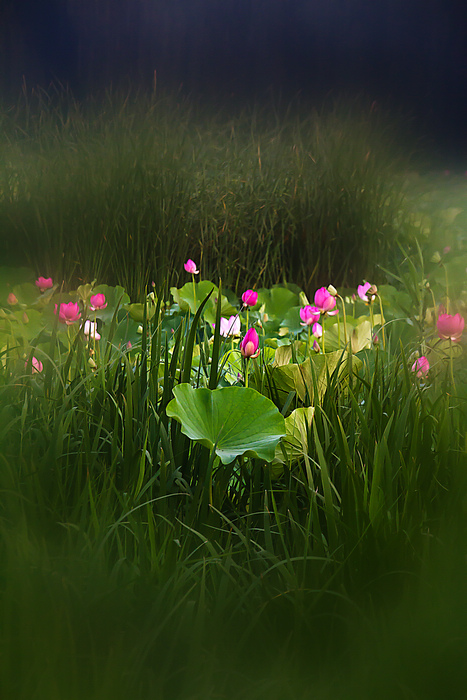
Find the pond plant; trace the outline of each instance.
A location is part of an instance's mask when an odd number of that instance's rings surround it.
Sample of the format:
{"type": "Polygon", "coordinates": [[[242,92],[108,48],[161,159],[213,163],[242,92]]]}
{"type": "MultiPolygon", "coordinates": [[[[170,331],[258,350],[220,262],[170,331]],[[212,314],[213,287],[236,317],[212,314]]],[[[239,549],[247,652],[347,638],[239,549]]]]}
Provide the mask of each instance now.
{"type": "MultiPolygon", "coordinates": [[[[399,563],[415,576],[430,550],[427,532],[439,539],[448,509],[457,508],[455,492],[466,487],[464,319],[460,311],[450,316],[430,306],[434,299],[444,307],[443,286],[420,287],[422,316],[407,316],[408,290],[365,282],[356,290],[319,287],[311,305],[302,290],[290,284],[245,291],[240,298],[207,280],[172,289],[169,299],[156,287],[140,302],[132,302],[122,287],[88,284],[71,291],[24,270],[2,269],[0,322],[2,419],[2,480],[4,497],[3,544],[8,561],[16,561],[11,548],[25,528],[36,527],[35,550],[59,552],[69,546],[89,562],[100,561],[114,569],[113,579],[136,583],[143,576],[154,577],[161,595],[165,585],[175,586],[179,600],[161,597],[191,616],[197,630],[207,612],[218,609],[221,590],[226,594],[222,615],[254,616],[255,624],[242,630],[246,646],[269,623],[260,611],[279,597],[293,613],[296,640],[321,627],[313,613],[323,609],[319,600],[333,590],[340,596],[325,605],[327,615],[339,617],[350,603],[365,607],[363,588],[378,590],[377,578],[389,575],[396,561],[384,552],[390,542],[399,543],[399,563]],[[244,590],[237,604],[233,602],[240,586],[244,590]],[[378,297],[379,314],[371,308],[378,297]]],[[[160,642],[146,640],[138,680],[130,673],[129,687],[157,687],[149,663],[160,642]]],[[[22,566],[30,566],[30,555],[22,554],[22,566]]],[[[463,308],[460,296],[449,308],[463,308]]],[[[13,633],[5,607],[6,629],[13,633]]]]}
{"type": "MultiPolygon", "coordinates": [[[[436,220],[422,208],[421,221],[403,211],[405,196],[396,181],[390,203],[386,177],[372,178],[377,168],[364,146],[366,129],[356,130],[347,155],[336,155],[347,142],[340,118],[316,119],[311,145],[295,123],[292,146],[277,125],[258,143],[255,129],[242,131],[243,118],[222,128],[215,120],[197,136],[185,121],[186,139],[158,148],[171,133],[161,107],[152,103],[150,115],[114,115],[117,124],[98,116],[95,135],[112,141],[114,161],[95,169],[96,193],[82,179],[80,231],[64,256],[64,222],[78,222],[73,187],[92,158],[89,125],[77,108],[57,130],[50,128],[64,107],[42,111],[43,132],[32,111],[24,133],[34,132],[44,158],[42,175],[32,169],[27,179],[15,154],[26,153],[16,130],[8,145],[10,160],[0,188],[0,220],[7,230],[5,246],[15,260],[12,232],[18,226],[37,258],[32,269],[9,264],[0,268],[0,697],[22,700],[162,698],[275,700],[458,697],[465,687],[466,584],[467,410],[465,239],[452,211],[446,222],[451,244],[434,252],[423,231],[436,220]],[[50,159],[55,148],[67,205],[48,202],[41,178],[53,177],[50,159]],[[117,145],[120,134],[135,136],[129,161],[117,145]],[[85,230],[92,206],[101,236],[85,230]],[[339,257],[330,230],[348,237],[339,257]],[[305,182],[316,165],[315,199],[305,182]],[[219,168],[229,162],[230,171],[218,181],[219,168]],[[211,164],[198,172],[190,166],[197,161],[211,164]],[[304,254],[290,260],[287,246],[304,254]],[[320,233],[307,242],[308,225],[320,233]],[[368,245],[364,262],[353,258],[368,245]],[[159,132],[150,136],[156,113],[159,132]],[[49,235],[39,256],[41,235],[49,235]],[[328,129],[323,142],[317,125],[328,129]],[[422,238],[409,235],[410,223],[422,238]]],[[[5,134],[15,130],[5,115],[5,134]]]]}

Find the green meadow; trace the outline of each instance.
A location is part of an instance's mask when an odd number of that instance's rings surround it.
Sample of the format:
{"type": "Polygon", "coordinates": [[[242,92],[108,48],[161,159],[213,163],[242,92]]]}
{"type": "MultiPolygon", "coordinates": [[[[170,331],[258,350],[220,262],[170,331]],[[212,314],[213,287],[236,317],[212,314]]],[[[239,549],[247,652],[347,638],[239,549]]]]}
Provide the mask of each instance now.
{"type": "Polygon", "coordinates": [[[14,700],[147,700],[309,700],[424,700],[462,697],[467,679],[466,533],[467,517],[467,372],[464,323],[467,299],[467,177],[427,171],[415,142],[398,121],[357,102],[317,106],[271,104],[251,108],[203,106],[180,96],[109,95],[79,103],[69,94],[33,92],[0,109],[0,696],[14,700]]]}

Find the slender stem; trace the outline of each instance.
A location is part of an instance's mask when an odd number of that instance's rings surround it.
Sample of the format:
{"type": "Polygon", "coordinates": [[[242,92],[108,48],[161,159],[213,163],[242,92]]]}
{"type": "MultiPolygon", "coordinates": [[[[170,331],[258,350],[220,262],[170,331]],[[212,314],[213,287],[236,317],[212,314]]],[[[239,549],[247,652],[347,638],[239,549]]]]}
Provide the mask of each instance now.
{"type": "Polygon", "coordinates": [[[245,358],[245,362],[244,381],[244,385],[247,389],[248,385],[248,362],[249,358],[245,358]]]}
{"type": "Polygon", "coordinates": [[[382,339],[383,349],[385,349],[385,328],[384,330],[385,321],[381,297],[378,295],[380,309],[381,321],[381,327],[382,339]]]}
{"type": "Polygon", "coordinates": [[[196,291],[194,274],[192,273],[193,292],[194,296],[194,312],[195,314],[197,309],[196,298],[196,291]]]}
{"type": "MultiPolygon", "coordinates": [[[[348,348],[347,347],[348,340],[347,331],[346,316],[345,303],[343,298],[339,295],[337,295],[340,300],[342,304],[343,316],[344,338],[344,349],[348,348]]],[[[340,337],[339,339],[339,347],[340,345],[340,337]]]]}
{"type": "Polygon", "coordinates": [[[456,394],[456,389],[453,370],[453,349],[452,340],[450,337],[449,341],[450,353],[450,366],[451,380],[454,394],[455,392],[456,394]]]}
{"type": "Polygon", "coordinates": [[[441,264],[445,273],[446,293],[446,313],[449,314],[449,294],[448,279],[448,275],[446,267],[442,262],[441,264]]]}
{"type": "Polygon", "coordinates": [[[436,326],[437,324],[438,316],[437,312],[436,303],[433,291],[430,285],[429,289],[431,296],[433,305],[434,313],[434,325],[436,326]]]}

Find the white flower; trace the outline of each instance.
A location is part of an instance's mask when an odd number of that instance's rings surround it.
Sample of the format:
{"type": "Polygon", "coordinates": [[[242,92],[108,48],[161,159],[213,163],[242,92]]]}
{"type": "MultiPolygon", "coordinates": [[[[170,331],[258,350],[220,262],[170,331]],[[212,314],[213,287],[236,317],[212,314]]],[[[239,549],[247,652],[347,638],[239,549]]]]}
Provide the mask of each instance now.
{"type": "Polygon", "coordinates": [[[87,338],[91,337],[95,340],[100,340],[101,336],[100,335],[97,331],[97,324],[98,323],[87,320],[84,325],[84,334],[87,338]]]}

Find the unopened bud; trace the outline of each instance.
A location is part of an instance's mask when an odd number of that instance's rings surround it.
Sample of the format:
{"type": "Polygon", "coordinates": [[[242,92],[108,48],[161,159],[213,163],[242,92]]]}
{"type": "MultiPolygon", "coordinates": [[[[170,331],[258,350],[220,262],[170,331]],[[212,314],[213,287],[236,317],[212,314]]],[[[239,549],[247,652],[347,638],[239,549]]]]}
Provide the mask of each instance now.
{"type": "Polygon", "coordinates": [[[334,297],[335,297],[339,294],[338,293],[335,287],[331,284],[327,287],[327,291],[334,297]]]}

